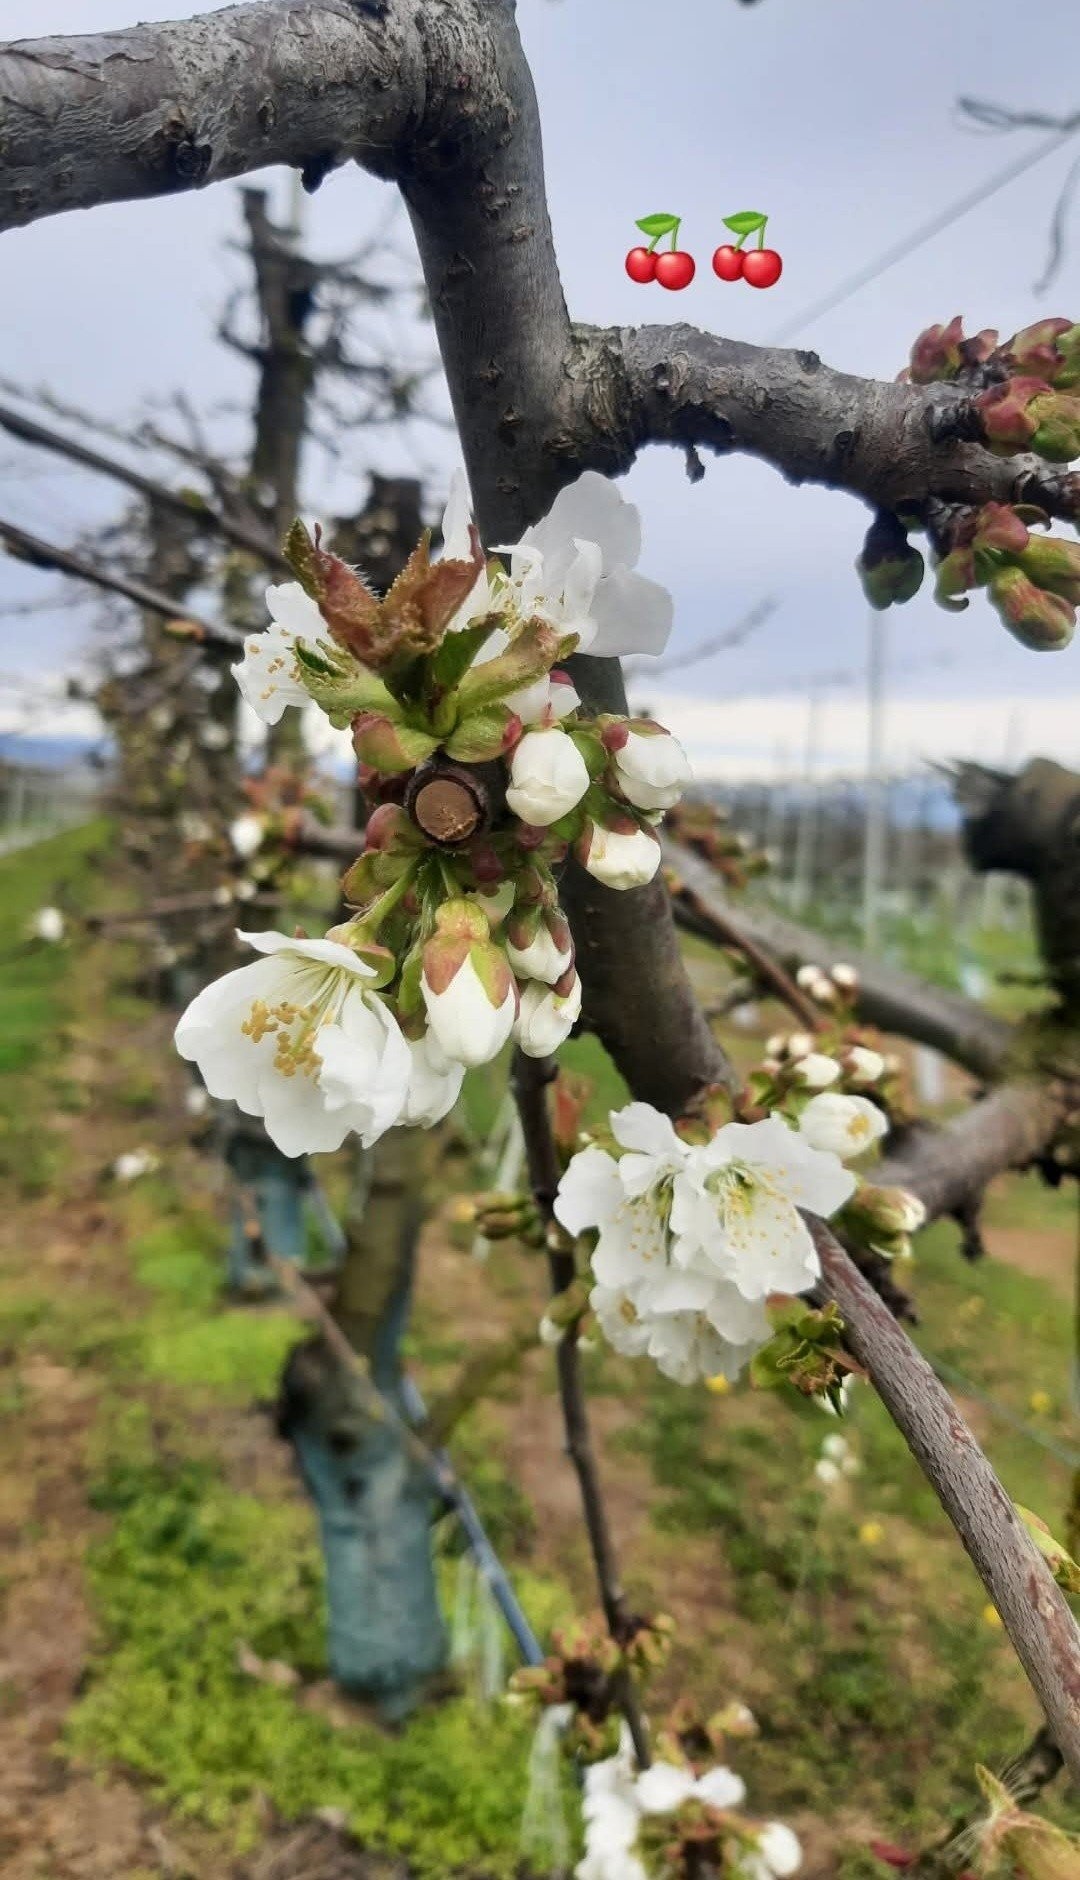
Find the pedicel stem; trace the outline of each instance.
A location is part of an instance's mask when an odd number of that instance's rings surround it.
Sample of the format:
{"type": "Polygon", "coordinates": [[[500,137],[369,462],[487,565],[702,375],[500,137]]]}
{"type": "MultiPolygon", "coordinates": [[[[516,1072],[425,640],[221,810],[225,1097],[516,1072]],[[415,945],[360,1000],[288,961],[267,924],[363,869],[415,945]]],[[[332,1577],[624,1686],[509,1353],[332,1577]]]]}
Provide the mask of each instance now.
{"type": "Polygon", "coordinates": [[[734,246],[737,251],[741,250],[748,235],[757,231],[759,248],[764,248],[764,234],[768,216],[756,211],[742,211],[723,219],[723,225],[739,237],[734,246]]]}
{"type": "Polygon", "coordinates": [[[639,218],[634,224],[650,239],[647,252],[653,253],[659,240],[666,234],[670,234],[672,251],[676,250],[681,218],[670,214],[658,213],[639,218]]]}

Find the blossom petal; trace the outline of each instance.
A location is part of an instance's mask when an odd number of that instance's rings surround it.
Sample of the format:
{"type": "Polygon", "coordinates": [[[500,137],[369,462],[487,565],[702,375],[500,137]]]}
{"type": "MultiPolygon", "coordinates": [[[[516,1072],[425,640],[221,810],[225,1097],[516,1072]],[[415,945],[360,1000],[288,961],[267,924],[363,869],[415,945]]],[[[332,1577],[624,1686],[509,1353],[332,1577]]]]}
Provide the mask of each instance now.
{"type": "Polygon", "coordinates": [[[174,1031],[174,1043],[180,1056],[197,1064],[208,1092],[214,1098],[233,1101],[247,1114],[259,1114],[259,1073],[263,1059],[273,1059],[275,1049],[274,1034],[269,1032],[256,1044],[240,1030],[256,1000],[274,1004],[290,989],[291,977],[275,960],[264,959],[245,964],[204,987],[184,1011],[174,1031]]]}
{"type": "Polygon", "coordinates": [[[695,1779],[691,1770],[658,1760],[640,1774],[635,1785],[635,1800],[645,1814],[670,1813],[677,1809],[694,1791],[695,1779]]]}
{"type": "Polygon", "coordinates": [[[686,1155],[686,1146],[677,1135],[670,1118],[648,1103],[633,1102],[610,1114],[610,1126],[617,1142],[625,1149],[638,1151],[648,1155],[681,1161],[686,1155]]]}
{"type": "Polygon", "coordinates": [[[570,565],[575,538],[598,544],[606,571],[619,566],[634,567],[641,548],[640,516],[636,506],[625,499],[614,482],[596,471],[589,470],[558,492],[546,516],[523,534],[522,542],[536,545],[545,556],[545,569],[562,579],[570,565]]]}
{"type": "Polygon", "coordinates": [[[576,1236],[589,1228],[597,1227],[614,1215],[623,1204],[624,1197],[614,1158],[598,1147],[590,1146],[574,1155],[559,1184],[553,1207],[554,1216],[568,1232],[576,1236]]]}
{"type": "Polygon", "coordinates": [[[603,657],[661,653],[667,644],[673,626],[673,600],[668,590],[658,583],[624,568],[617,568],[598,583],[589,612],[596,629],[586,646],[584,636],[579,650],[603,657]]]}
{"type": "Polygon", "coordinates": [[[342,943],[324,939],[297,938],[272,930],[253,932],[237,930],[237,937],[258,952],[265,955],[290,954],[297,958],[344,971],[359,978],[375,978],[374,969],[342,943]]]}

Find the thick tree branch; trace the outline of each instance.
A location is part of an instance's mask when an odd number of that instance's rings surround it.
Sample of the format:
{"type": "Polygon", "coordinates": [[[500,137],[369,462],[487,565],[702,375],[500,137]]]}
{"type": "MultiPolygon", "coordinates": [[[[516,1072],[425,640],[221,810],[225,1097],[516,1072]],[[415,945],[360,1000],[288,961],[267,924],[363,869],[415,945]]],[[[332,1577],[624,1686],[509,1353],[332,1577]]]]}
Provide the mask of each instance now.
{"type": "Polygon", "coordinates": [[[873,1181],[905,1188],[917,1194],[931,1219],[949,1214],[982,1195],[990,1180],[1007,1169],[1026,1167],[1046,1153],[1070,1106],[1065,1085],[1056,1082],[1017,1081],[1004,1084],[941,1128],[918,1127],[905,1133],[903,1145],[873,1168],[873,1181]]]}
{"type": "Polygon", "coordinates": [[[840,1308],[853,1354],[865,1366],[878,1393],[941,1502],[990,1595],[1045,1712],[1052,1735],[1074,1780],[1080,1780],[1080,1632],[1066,1601],[949,1394],[885,1306],[855,1268],[824,1222],[809,1221],[822,1263],[825,1290],[840,1308]]]}
{"type": "Polygon", "coordinates": [[[960,442],[951,436],[967,403],[965,392],[946,384],[919,386],[864,379],[826,367],[814,352],[758,347],[680,326],[615,329],[576,328],[577,371],[582,389],[578,430],[567,446],[588,451],[588,434],[603,427],[605,456],[614,437],[622,469],[643,443],[663,441],[686,447],[705,446],[722,455],[736,451],[765,459],[791,483],[812,482],[843,489],[880,508],[918,510],[932,496],[951,503],[1037,502],[1054,517],[1080,522],[1080,476],[1059,473],[1035,456],[996,457],[979,443],[960,442]]]}
{"type": "Polygon", "coordinates": [[[915,976],[805,929],[760,906],[728,904],[713,869],[684,846],[664,838],[665,859],[702,905],[722,919],[733,934],[763,949],[790,971],[807,962],[826,969],[840,957],[855,967],[860,977],[856,1009],[860,1018],[885,1030],[931,1046],[979,1077],[990,1077],[1000,1072],[1014,1037],[1014,1028],[961,995],[927,984],[915,976]]]}
{"type": "Polygon", "coordinates": [[[428,68],[418,29],[419,7],[364,0],[265,0],[179,21],[141,25],[111,33],[14,42],[0,53],[0,227],[14,227],[67,209],[175,193],[279,163],[304,170],[311,184],[336,164],[355,157],[382,174],[407,129],[422,117],[428,68]]]}
{"type": "Polygon", "coordinates": [[[105,570],[78,553],[47,542],[8,522],[0,520],[0,539],[16,558],[38,568],[64,573],[106,592],[117,594],[174,624],[178,636],[209,641],[229,647],[242,647],[243,636],[219,623],[210,621],[180,602],[139,581],[105,570]]]}
{"type": "Polygon", "coordinates": [[[114,459],[31,419],[9,406],[0,405],[0,428],[21,441],[48,450],[90,470],[112,478],[151,500],[160,507],[174,510],[208,532],[217,534],[274,567],[288,572],[288,566],[271,534],[229,516],[201,496],[173,489],[114,459]]]}

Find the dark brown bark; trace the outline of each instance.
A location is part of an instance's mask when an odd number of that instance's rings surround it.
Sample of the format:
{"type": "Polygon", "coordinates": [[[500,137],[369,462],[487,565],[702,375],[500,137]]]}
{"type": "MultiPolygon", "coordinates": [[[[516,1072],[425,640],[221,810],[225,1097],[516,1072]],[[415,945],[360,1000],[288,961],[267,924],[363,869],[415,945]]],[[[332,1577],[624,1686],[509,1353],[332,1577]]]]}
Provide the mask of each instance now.
{"type": "MultiPolygon", "coordinates": [[[[610,1635],[624,1645],[633,1633],[634,1621],[621,1581],[615,1545],[602,1492],[592,1439],[581,1367],[577,1323],[571,1323],[556,1348],[556,1365],[567,1454],[576,1474],[602,1608],[610,1635]]],[[[561,1175],[547,1095],[555,1066],[517,1052],[514,1061],[514,1089],[523,1131],[531,1190],[543,1217],[551,1224],[553,1203],[561,1175]]],[[[617,1695],[630,1731],[639,1767],[648,1768],[651,1758],[647,1728],[632,1681],[628,1678],[621,1681],[617,1695]]],[[[573,1253],[554,1251],[548,1256],[552,1292],[557,1296],[573,1284],[576,1271],[573,1253]]]]}
{"type": "Polygon", "coordinates": [[[1080,776],[1056,763],[1037,758],[1015,775],[992,772],[974,764],[957,767],[955,791],[966,811],[965,840],[972,863],[981,870],[1009,870],[1031,883],[1041,956],[1051,982],[1071,1013],[1080,1010],[1080,776]]]}

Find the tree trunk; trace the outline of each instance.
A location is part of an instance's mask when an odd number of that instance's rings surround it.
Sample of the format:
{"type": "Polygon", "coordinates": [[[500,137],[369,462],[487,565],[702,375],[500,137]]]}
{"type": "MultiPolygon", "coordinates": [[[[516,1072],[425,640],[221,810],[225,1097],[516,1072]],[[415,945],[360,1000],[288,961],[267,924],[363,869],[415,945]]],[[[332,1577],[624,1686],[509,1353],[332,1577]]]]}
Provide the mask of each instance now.
{"type": "MultiPolygon", "coordinates": [[[[400,1720],[414,1708],[428,1679],[446,1662],[447,1640],[438,1601],[430,1532],[440,1507],[429,1476],[404,1452],[392,1429],[367,1414],[347,1373],[318,1337],[294,1349],[284,1371],[278,1426],[291,1443],[318,1513],[327,1580],[329,1670],[348,1693],[375,1702],[387,1721],[400,1720]]],[[[335,1315],[356,1351],[368,1362],[373,1383],[407,1417],[408,1407],[402,1389],[401,1341],[410,1307],[418,1237],[425,1207],[420,1159],[426,1141],[413,1131],[395,1130],[381,1140],[377,1158],[366,1158],[357,1173],[346,1221],[347,1250],[339,1281],[335,1315]]]]}

